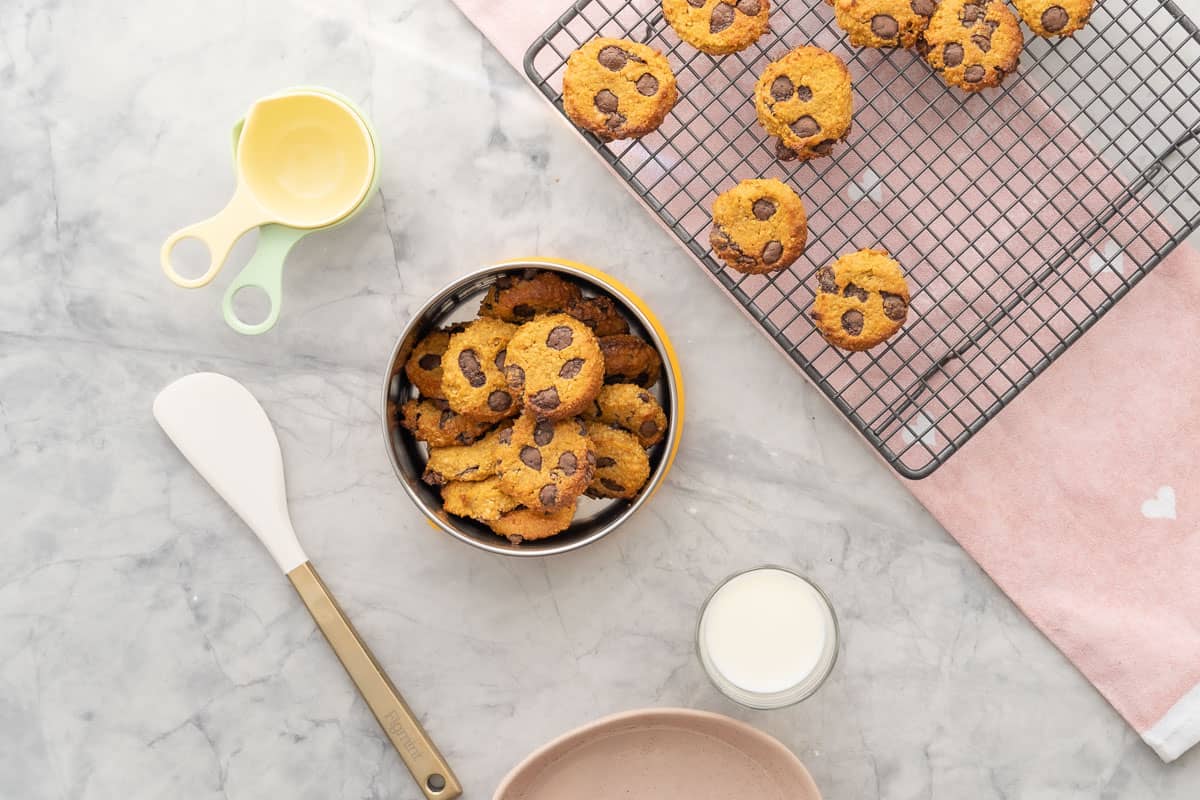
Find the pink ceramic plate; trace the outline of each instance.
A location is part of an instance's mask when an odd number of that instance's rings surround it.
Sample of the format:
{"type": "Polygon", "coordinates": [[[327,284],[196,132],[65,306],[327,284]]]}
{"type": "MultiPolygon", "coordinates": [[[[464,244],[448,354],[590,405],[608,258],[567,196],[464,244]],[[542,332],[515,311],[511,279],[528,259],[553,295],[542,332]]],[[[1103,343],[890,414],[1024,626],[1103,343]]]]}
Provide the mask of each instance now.
{"type": "Polygon", "coordinates": [[[534,752],[502,781],[493,800],[627,800],[632,797],[676,797],[691,800],[727,800],[732,797],[748,800],[820,800],[820,794],[806,768],[787,748],[770,736],[734,719],[713,713],[683,709],[644,709],[610,716],[576,729],[534,752]]]}

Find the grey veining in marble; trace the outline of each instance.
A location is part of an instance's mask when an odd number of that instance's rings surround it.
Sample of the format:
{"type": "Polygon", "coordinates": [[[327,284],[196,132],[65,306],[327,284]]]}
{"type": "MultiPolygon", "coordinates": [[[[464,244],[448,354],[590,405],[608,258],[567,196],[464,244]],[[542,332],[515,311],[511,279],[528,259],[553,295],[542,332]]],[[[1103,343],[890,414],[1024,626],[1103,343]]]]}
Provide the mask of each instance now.
{"type": "Polygon", "coordinates": [[[226,0],[134,4],[9,0],[0,7],[0,571],[0,798],[418,798],[406,773],[297,599],[255,540],[173,449],[149,415],[154,392],[179,375],[206,368],[238,377],[259,397],[280,432],[295,524],[313,560],[459,772],[471,798],[487,798],[503,773],[540,742],[602,714],[645,705],[684,705],[729,713],[771,732],[802,757],[829,798],[1193,798],[1200,795],[1200,754],[1165,767],[980,571],[812,389],[768,345],[454,8],[441,0],[335,3],[226,0]],[[485,262],[534,253],[596,263],[636,288],[660,314],[680,350],[690,399],[682,452],[666,487],[628,527],[589,549],[552,560],[520,562],[482,554],[431,531],[398,488],[385,456],[376,413],[381,367],[407,314],[449,279],[485,262]],[[157,269],[158,246],[168,232],[217,209],[232,189],[228,128],[254,97],[294,83],[325,83],[363,102],[384,139],[382,193],[357,221],[298,244],[287,267],[285,316],[271,335],[244,339],[220,322],[217,305],[231,270],[205,291],[173,288],[157,269]],[[792,564],[827,588],[841,617],[845,648],[833,678],[812,701],[765,714],[736,709],[708,685],[691,649],[696,611],[709,589],[729,572],[764,561],[792,564]]]}

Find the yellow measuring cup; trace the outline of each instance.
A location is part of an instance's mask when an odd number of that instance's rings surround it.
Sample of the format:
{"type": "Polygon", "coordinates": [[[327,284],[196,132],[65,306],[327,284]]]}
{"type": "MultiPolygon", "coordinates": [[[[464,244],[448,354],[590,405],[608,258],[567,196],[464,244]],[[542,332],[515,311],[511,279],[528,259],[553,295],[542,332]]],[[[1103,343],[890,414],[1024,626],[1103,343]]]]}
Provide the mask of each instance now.
{"type": "Polygon", "coordinates": [[[375,150],[369,129],[361,116],[341,100],[329,94],[305,90],[273,96],[257,101],[247,114],[236,155],[238,185],[229,203],[215,216],[175,232],[163,243],[161,265],[168,278],[184,288],[198,288],[212,281],[238,239],[248,230],[271,222],[299,229],[313,229],[331,225],[354,211],[369,191],[375,171],[375,150]],[[172,251],[180,240],[194,238],[207,245],[211,260],[207,271],[196,279],[179,275],[171,262],[172,251]]]}

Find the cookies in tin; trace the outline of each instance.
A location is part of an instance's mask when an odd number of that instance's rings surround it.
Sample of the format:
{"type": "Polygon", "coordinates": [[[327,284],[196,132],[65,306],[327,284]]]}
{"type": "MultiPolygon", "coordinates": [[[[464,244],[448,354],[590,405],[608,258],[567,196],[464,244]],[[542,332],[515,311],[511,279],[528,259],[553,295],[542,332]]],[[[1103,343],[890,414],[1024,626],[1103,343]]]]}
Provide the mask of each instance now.
{"type": "Polygon", "coordinates": [[[557,420],[575,416],[589,406],[601,387],[605,372],[605,361],[596,338],[588,327],[578,320],[565,314],[552,314],[537,319],[520,327],[509,343],[505,370],[509,386],[522,401],[527,412],[538,418],[557,420]]]}

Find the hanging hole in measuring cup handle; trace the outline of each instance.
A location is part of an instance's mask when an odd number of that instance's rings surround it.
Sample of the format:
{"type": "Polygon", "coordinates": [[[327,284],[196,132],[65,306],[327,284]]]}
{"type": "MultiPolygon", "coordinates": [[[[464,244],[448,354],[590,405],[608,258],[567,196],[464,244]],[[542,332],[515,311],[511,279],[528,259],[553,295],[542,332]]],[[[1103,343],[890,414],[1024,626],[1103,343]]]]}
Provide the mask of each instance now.
{"type": "Polygon", "coordinates": [[[230,286],[223,301],[223,315],[228,325],[242,335],[257,335],[270,330],[277,322],[279,315],[279,304],[268,288],[252,283],[244,283],[230,286]]]}
{"type": "Polygon", "coordinates": [[[205,238],[182,231],[171,236],[164,244],[161,255],[162,268],[170,280],[177,285],[186,288],[197,288],[207,285],[215,276],[221,265],[214,259],[212,247],[205,238]]]}

